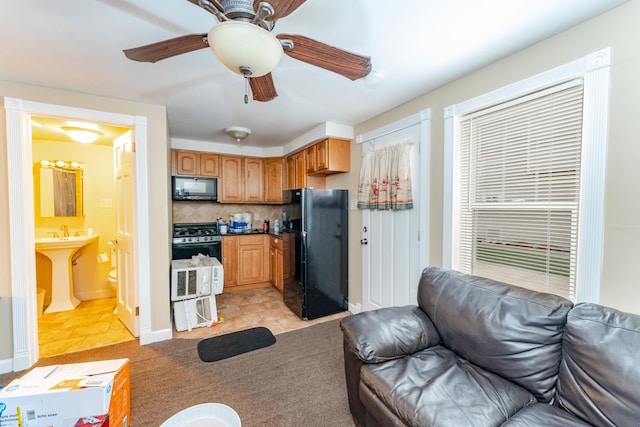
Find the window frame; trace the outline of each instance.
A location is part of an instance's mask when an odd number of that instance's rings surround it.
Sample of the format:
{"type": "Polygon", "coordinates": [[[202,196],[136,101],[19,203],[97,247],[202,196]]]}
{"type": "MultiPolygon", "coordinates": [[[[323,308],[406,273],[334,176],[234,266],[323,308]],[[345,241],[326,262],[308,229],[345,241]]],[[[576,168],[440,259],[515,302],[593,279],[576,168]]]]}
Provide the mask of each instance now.
{"type": "Polygon", "coordinates": [[[462,116],[576,79],[582,79],[584,90],[581,166],[576,283],[576,302],[599,302],[604,240],[604,199],[608,128],[609,96],[611,57],[611,48],[606,48],[569,63],[460,103],[444,108],[444,181],[443,204],[443,255],[442,264],[444,268],[453,268],[458,250],[459,235],[455,225],[460,223],[460,206],[454,195],[460,191],[460,175],[455,165],[460,153],[460,121],[462,116]]]}

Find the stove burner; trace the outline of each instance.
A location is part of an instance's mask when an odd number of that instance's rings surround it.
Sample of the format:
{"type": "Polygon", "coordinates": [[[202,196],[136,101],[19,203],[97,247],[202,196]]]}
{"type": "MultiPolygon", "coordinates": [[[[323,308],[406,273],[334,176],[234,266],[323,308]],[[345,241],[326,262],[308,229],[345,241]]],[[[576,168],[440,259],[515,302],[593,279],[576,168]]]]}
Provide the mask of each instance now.
{"type": "Polygon", "coordinates": [[[217,230],[217,223],[192,223],[188,224],[174,224],[173,239],[173,244],[184,244],[205,242],[220,241],[221,239],[217,230]]]}

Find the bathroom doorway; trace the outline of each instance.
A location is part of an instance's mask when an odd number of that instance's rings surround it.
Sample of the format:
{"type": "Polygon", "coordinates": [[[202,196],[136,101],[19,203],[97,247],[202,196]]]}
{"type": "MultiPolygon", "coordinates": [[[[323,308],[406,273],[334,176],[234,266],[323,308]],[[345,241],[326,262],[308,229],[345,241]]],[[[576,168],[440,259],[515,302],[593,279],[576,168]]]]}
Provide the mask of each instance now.
{"type": "MultiPolygon", "coordinates": [[[[119,301],[127,301],[131,298],[115,298],[119,276],[127,278],[127,274],[118,275],[118,218],[124,217],[117,212],[124,206],[131,206],[132,200],[123,203],[116,186],[116,161],[126,156],[116,154],[130,151],[132,140],[131,128],[102,123],[71,120],[64,118],[32,115],[31,120],[32,158],[34,165],[34,210],[36,243],[40,239],[67,233],[71,236],[98,236],[96,240],[76,252],[73,256],[71,270],[74,286],[73,294],[81,302],[75,309],[58,311],[52,305],[52,283],[50,261],[45,255],[36,252],[36,277],[40,303],[45,311],[38,316],[38,337],[40,358],[136,339],[130,331],[135,331],[135,321],[130,314],[130,307],[124,307],[119,311],[115,309],[119,301]],[[72,193],[73,200],[68,203],[76,208],[71,211],[51,208],[52,203],[46,203],[47,197],[59,201],[61,194],[70,194],[66,188],[62,191],[45,178],[53,173],[56,177],[73,173],[79,183],[72,193]],[[64,129],[86,129],[97,138],[91,143],[76,142],[64,129]],[[126,323],[119,320],[124,314],[126,323]]],[[[132,198],[130,190],[124,197],[132,198]]]]}
{"type": "MultiPolygon", "coordinates": [[[[148,217],[149,207],[145,178],[148,170],[147,121],[146,117],[58,105],[41,103],[12,98],[5,98],[9,190],[8,195],[10,219],[9,223],[12,234],[10,250],[12,277],[11,287],[13,322],[13,351],[12,368],[17,371],[31,367],[39,359],[38,342],[35,261],[34,252],[35,242],[33,228],[34,219],[33,174],[33,161],[31,153],[31,136],[30,119],[33,115],[73,118],[90,121],[110,123],[135,129],[136,141],[136,162],[137,172],[135,181],[136,195],[135,224],[144,224],[148,217]]],[[[137,326],[136,335],[144,330],[144,343],[152,342],[148,336],[150,321],[150,294],[149,281],[150,269],[148,233],[146,229],[135,227],[135,233],[137,246],[135,271],[136,307],[137,326]]]]}

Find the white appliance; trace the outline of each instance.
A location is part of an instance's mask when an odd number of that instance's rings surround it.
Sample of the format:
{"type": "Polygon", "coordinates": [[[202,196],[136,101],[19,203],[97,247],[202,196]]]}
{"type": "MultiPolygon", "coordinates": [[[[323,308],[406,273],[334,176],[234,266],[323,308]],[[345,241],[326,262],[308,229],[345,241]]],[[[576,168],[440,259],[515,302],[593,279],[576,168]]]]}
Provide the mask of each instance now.
{"type": "Polygon", "coordinates": [[[188,299],[180,301],[174,301],[173,306],[175,327],[177,331],[191,331],[192,328],[199,327],[208,327],[218,321],[217,314],[217,309],[215,300],[215,296],[211,295],[201,297],[188,299]]]}
{"type": "Polygon", "coordinates": [[[189,259],[184,259],[172,260],[171,265],[171,301],[178,301],[213,294],[221,294],[223,289],[224,279],[224,273],[222,265],[217,258],[213,258],[200,254],[189,259]]]}

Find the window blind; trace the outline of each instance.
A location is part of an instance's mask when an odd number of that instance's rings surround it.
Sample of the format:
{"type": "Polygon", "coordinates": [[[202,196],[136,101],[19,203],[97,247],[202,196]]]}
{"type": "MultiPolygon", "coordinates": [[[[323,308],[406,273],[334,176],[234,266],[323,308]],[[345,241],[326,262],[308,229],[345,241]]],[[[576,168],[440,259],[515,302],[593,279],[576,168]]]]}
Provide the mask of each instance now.
{"type": "Polygon", "coordinates": [[[462,117],[460,124],[460,240],[455,269],[536,290],[575,299],[580,168],[582,139],[583,95],[582,80],[577,80],[532,94],[462,117]]]}

